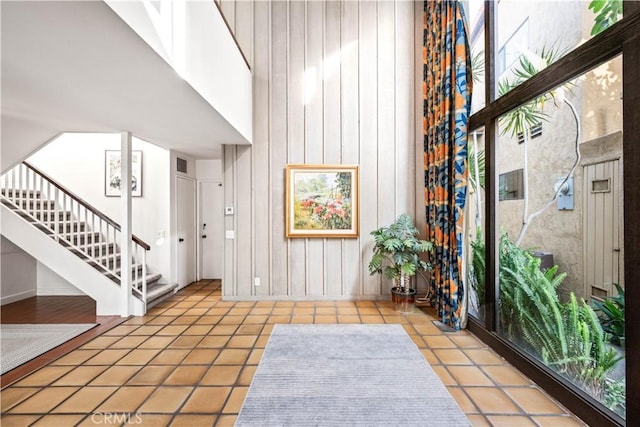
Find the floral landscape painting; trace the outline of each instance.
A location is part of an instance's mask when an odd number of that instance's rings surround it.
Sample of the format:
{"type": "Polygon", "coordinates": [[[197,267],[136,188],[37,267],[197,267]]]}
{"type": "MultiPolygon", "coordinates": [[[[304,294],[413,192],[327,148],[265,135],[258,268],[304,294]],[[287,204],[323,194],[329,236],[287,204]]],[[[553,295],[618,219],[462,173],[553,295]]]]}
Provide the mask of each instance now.
{"type": "Polygon", "coordinates": [[[357,166],[301,165],[289,165],[286,172],[287,176],[287,237],[357,237],[358,211],[357,166]]]}

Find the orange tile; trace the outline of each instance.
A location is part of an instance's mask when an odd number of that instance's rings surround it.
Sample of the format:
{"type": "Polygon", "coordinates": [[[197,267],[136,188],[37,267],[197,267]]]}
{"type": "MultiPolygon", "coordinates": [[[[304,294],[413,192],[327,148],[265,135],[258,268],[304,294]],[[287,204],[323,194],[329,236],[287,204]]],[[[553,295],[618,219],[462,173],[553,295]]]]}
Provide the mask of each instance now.
{"type": "Polygon", "coordinates": [[[236,335],[258,335],[261,333],[263,326],[261,325],[252,325],[249,324],[245,325],[240,325],[236,332],[236,335]]]}
{"type": "Polygon", "coordinates": [[[199,343],[197,347],[200,348],[221,348],[225,346],[231,337],[227,335],[222,335],[212,336],[210,335],[203,338],[199,343]]]}
{"type": "Polygon", "coordinates": [[[185,349],[174,350],[169,349],[161,351],[156,357],[154,357],[148,364],[161,365],[166,364],[170,365],[174,365],[178,364],[189,354],[189,350],[185,349]]]}
{"type": "Polygon", "coordinates": [[[84,387],[79,390],[73,395],[52,411],[55,413],[89,413],[116,391],[118,387],[84,387]]]}
{"type": "Polygon", "coordinates": [[[215,425],[217,417],[214,415],[189,415],[177,414],[169,426],[174,427],[210,427],[215,425]]]}
{"type": "Polygon", "coordinates": [[[172,336],[154,336],[149,338],[141,344],[140,344],[139,348],[144,349],[163,349],[169,346],[176,338],[172,336]]]}
{"type": "Polygon", "coordinates": [[[127,385],[161,385],[165,379],[174,370],[174,366],[151,365],[147,365],[135,374],[127,383],[127,385]]]}
{"type": "Polygon", "coordinates": [[[475,363],[479,365],[489,365],[502,364],[506,362],[498,356],[498,355],[491,350],[487,349],[464,349],[465,354],[475,363]]]}
{"type": "Polygon", "coordinates": [[[292,316],[284,315],[272,315],[270,316],[269,316],[266,322],[268,324],[286,324],[290,323],[291,317],[292,316]]]}
{"type": "Polygon", "coordinates": [[[333,306],[329,307],[317,307],[315,311],[316,316],[317,315],[336,315],[337,313],[337,308],[333,306]]]}
{"type": "Polygon", "coordinates": [[[193,325],[188,328],[183,334],[184,335],[198,335],[203,336],[208,334],[209,332],[213,327],[212,325],[203,325],[197,324],[199,325],[193,325]]]}
{"type": "Polygon", "coordinates": [[[63,401],[79,389],[76,387],[48,387],[34,394],[9,410],[9,413],[14,414],[45,413],[49,412],[63,401]]]}
{"type": "Polygon", "coordinates": [[[226,315],[220,320],[219,325],[237,325],[242,324],[245,318],[245,316],[236,316],[226,315]]]}
{"type": "Polygon", "coordinates": [[[1,412],[6,412],[12,407],[21,402],[27,398],[40,390],[40,388],[32,387],[33,388],[23,387],[10,387],[3,389],[0,393],[0,402],[1,412]]]}
{"type": "Polygon", "coordinates": [[[250,315],[270,315],[272,310],[272,308],[270,307],[256,307],[251,310],[250,315]]]}
{"type": "Polygon", "coordinates": [[[197,385],[202,378],[204,374],[207,370],[207,366],[194,365],[190,366],[180,366],[176,368],[171,374],[164,382],[163,384],[168,385],[197,385]]]}
{"type": "Polygon", "coordinates": [[[194,335],[183,335],[178,337],[170,344],[169,348],[176,349],[191,349],[197,346],[204,336],[194,335]]]}
{"type": "Polygon", "coordinates": [[[153,335],[159,331],[163,327],[159,325],[147,326],[149,325],[142,325],[144,326],[140,326],[137,330],[133,331],[131,335],[144,335],[149,336],[153,335]]]}
{"type": "Polygon", "coordinates": [[[66,355],[56,360],[51,363],[53,365],[70,365],[75,366],[79,365],[97,354],[101,350],[95,349],[87,350],[77,349],[66,355]]]}
{"type": "Polygon", "coordinates": [[[113,328],[103,334],[105,336],[126,336],[130,334],[140,327],[137,325],[120,325],[113,328]]]}
{"type": "Polygon", "coordinates": [[[218,323],[222,318],[224,316],[214,315],[204,315],[199,318],[198,323],[204,325],[204,324],[209,325],[214,325],[218,323]]]}
{"type": "Polygon", "coordinates": [[[159,349],[134,349],[116,363],[119,365],[143,365],[147,364],[151,360],[162,350],[159,349]]]}
{"type": "Polygon", "coordinates": [[[428,347],[432,349],[441,348],[456,348],[456,346],[448,337],[441,335],[425,335],[423,337],[428,347]]]}
{"type": "Polygon", "coordinates": [[[100,385],[111,385],[116,386],[121,385],[125,383],[134,375],[140,370],[140,366],[112,366],[105,371],[100,375],[93,380],[89,384],[93,386],[100,385]]]}
{"type": "Polygon", "coordinates": [[[237,336],[237,335],[232,337],[228,342],[226,348],[251,348],[255,343],[257,339],[257,335],[243,335],[237,336]]]}
{"type": "Polygon", "coordinates": [[[194,389],[190,387],[158,387],[142,405],[139,409],[140,412],[161,413],[175,413],[185,401],[192,391],[194,389]]]}
{"type": "Polygon", "coordinates": [[[236,305],[235,307],[229,310],[227,314],[230,316],[246,316],[251,310],[250,308],[246,307],[239,307],[236,305]]]}
{"type": "Polygon", "coordinates": [[[475,337],[471,335],[453,335],[449,337],[458,347],[463,348],[485,348],[488,346],[475,337]]]}
{"type": "Polygon", "coordinates": [[[123,337],[119,340],[110,345],[110,348],[116,349],[120,348],[125,349],[133,349],[137,347],[149,337],[142,335],[140,336],[129,336],[123,337]]]}
{"type": "Polygon", "coordinates": [[[459,387],[450,386],[446,388],[452,396],[456,401],[461,410],[466,414],[477,413],[479,412],[473,403],[466,394],[463,389],[459,387]]]}
{"type": "Polygon", "coordinates": [[[313,307],[295,307],[293,311],[294,316],[295,315],[311,315],[315,314],[315,308],[313,307]]]}
{"type": "Polygon", "coordinates": [[[465,387],[464,390],[481,412],[485,414],[520,414],[521,412],[515,404],[501,389],[494,387],[465,387]]]}
{"type": "Polygon", "coordinates": [[[54,386],[63,386],[82,385],[86,385],[105,370],[107,369],[107,366],[79,366],[53,383],[54,386]]]}
{"type": "Polygon", "coordinates": [[[16,385],[21,387],[24,386],[46,386],[57,380],[71,371],[74,367],[70,366],[45,366],[17,383],[16,385]]]}
{"type": "Polygon", "coordinates": [[[115,349],[113,350],[106,350],[102,351],[95,356],[86,361],[85,364],[94,365],[112,365],[114,364],[123,357],[131,351],[127,349],[115,349]]]}
{"type": "Polygon", "coordinates": [[[247,387],[234,387],[232,390],[228,400],[222,412],[225,413],[238,413],[243,403],[249,388],[247,387]]]}
{"type": "Polygon", "coordinates": [[[257,368],[257,366],[255,366],[247,365],[243,367],[237,382],[239,386],[240,385],[244,386],[248,386],[250,385],[255,374],[255,372],[257,368]]]}
{"type": "Polygon", "coordinates": [[[187,413],[210,414],[221,412],[226,400],[232,389],[231,387],[199,387],[195,389],[182,408],[180,413],[187,413]]]}
{"type": "Polygon", "coordinates": [[[291,319],[291,323],[294,324],[310,324],[314,323],[314,316],[312,315],[293,315],[291,319]]]}
{"type": "Polygon", "coordinates": [[[362,312],[360,316],[362,324],[381,324],[385,323],[383,317],[380,315],[363,315],[362,312]]]}
{"type": "Polygon", "coordinates": [[[219,354],[221,350],[217,349],[198,348],[191,351],[187,357],[183,360],[182,364],[211,364],[219,354]]]}
{"type": "Polygon", "coordinates": [[[339,314],[337,318],[338,323],[345,324],[359,324],[360,322],[360,318],[357,314],[353,315],[339,314]]]}
{"type": "Polygon", "coordinates": [[[162,336],[176,336],[182,334],[188,327],[188,325],[168,325],[170,326],[166,326],[160,330],[157,334],[157,335],[162,336]]]}
{"type": "Polygon", "coordinates": [[[280,315],[289,316],[291,315],[293,311],[293,307],[277,307],[272,310],[271,316],[272,315],[280,315]]]}
{"type": "Polygon", "coordinates": [[[472,363],[470,359],[460,350],[456,349],[434,349],[433,352],[438,358],[442,364],[449,365],[471,365],[472,363]]]}
{"type": "Polygon", "coordinates": [[[527,379],[516,369],[510,366],[504,365],[486,366],[480,367],[498,386],[525,386],[530,385],[533,383],[527,379]]]}
{"type": "Polygon", "coordinates": [[[432,350],[426,349],[420,349],[421,352],[425,358],[429,363],[433,365],[435,364],[439,364],[440,362],[435,355],[432,350]]]}
{"type": "Polygon", "coordinates": [[[521,387],[505,388],[506,393],[526,412],[530,414],[560,414],[564,412],[551,398],[537,388],[521,387]]]}
{"type": "Polygon", "coordinates": [[[209,335],[231,335],[235,333],[239,326],[235,325],[217,325],[210,331],[209,335]]]}
{"type": "Polygon", "coordinates": [[[264,349],[255,349],[253,350],[252,350],[249,357],[246,362],[246,364],[251,365],[255,365],[259,364],[260,361],[264,352],[264,349]]]}
{"type": "Polygon", "coordinates": [[[20,427],[29,426],[33,424],[41,415],[8,415],[2,414],[0,417],[0,425],[7,427],[20,427]]]}
{"type": "Polygon", "coordinates": [[[559,416],[541,416],[543,415],[531,417],[540,427],[583,427],[587,425],[580,420],[575,418],[570,415],[559,416]]]}
{"type": "Polygon", "coordinates": [[[95,409],[96,412],[105,413],[113,413],[134,412],[146,399],[155,389],[155,387],[137,386],[133,387],[125,386],[118,389],[111,397],[101,404],[95,409]]]}
{"type": "Polygon", "coordinates": [[[249,355],[249,350],[243,349],[223,349],[218,357],[214,363],[217,365],[239,365],[244,364],[247,359],[249,355]]]}
{"type": "Polygon", "coordinates": [[[487,417],[492,426],[499,427],[527,427],[531,426],[536,427],[536,425],[529,417],[516,415],[489,415],[487,417]]]}
{"type": "Polygon", "coordinates": [[[467,417],[473,427],[491,427],[491,425],[483,415],[479,415],[469,414],[467,417]]]}
{"type": "Polygon", "coordinates": [[[414,323],[414,327],[417,331],[419,333],[423,335],[440,335],[444,334],[431,322],[427,322],[429,323],[414,323]]]}
{"type": "Polygon", "coordinates": [[[267,315],[249,315],[244,319],[243,324],[258,324],[260,325],[265,324],[269,316],[267,315]]]}
{"type": "Polygon", "coordinates": [[[452,366],[447,366],[447,369],[459,385],[464,386],[493,386],[493,383],[478,367],[474,366],[450,365],[452,366]]]}
{"type": "Polygon", "coordinates": [[[208,370],[200,382],[201,385],[212,386],[234,385],[243,366],[229,365],[217,365],[209,368],[208,370]]]}
{"type": "MultiPolygon", "coordinates": [[[[30,425],[30,427],[39,427],[62,426],[74,426],[78,424],[85,416],[84,414],[80,415],[46,415],[38,420],[38,421],[30,425]]],[[[17,424],[5,423],[4,417],[0,423],[1,425],[8,427],[14,425],[19,425],[24,426],[30,424],[17,424]]]]}
{"type": "Polygon", "coordinates": [[[442,382],[444,384],[448,386],[453,386],[458,385],[454,378],[450,374],[445,367],[438,365],[436,366],[432,366],[432,367],[434,371],[438,376],[442,382]]]}
{"type": "Polygon", "coordinates": [[[314,321],[318,324],[333,324],[337,323],[337,316],[335,315],[316,315],[314,321]]]}
{"type": "Polygon", "coordinates": [[[409,335],[410,338],[419,349],[424,349],[427,347],[425,342],[421,336],[417,335],[409,335]]]}

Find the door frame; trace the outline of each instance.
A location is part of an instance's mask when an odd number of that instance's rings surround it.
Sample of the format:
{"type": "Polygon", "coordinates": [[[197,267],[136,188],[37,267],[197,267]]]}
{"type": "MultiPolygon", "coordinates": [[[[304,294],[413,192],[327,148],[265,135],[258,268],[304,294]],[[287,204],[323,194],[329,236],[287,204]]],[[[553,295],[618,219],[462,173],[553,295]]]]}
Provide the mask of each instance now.
{"type": "MultiPolygon", "coordinates": [[[[202,222],[201,208],[202,204],[201,194],[202,196],[202,190],[201,183],[209,183],[218,184],[223,187],[223,183],[221,179],[199,179],[196,183],[196,229],[197,233],[196,236],[197,240],[196,251],[196,280],[202,280],[201,273],[201,267],[203,255],[202,252],[202,246],[200,236],[200,225],[202,222]]],[[[220,212],[220,218],[223,224],[224,229],[224,215],[220,212]]],[[[224,253],[223,251],[220,261],[222,264],[224,253]]],[[[224,236],[216,236],[217,238],[224,239],[224,236]]]]}
{"type": "MultiPolygon", "coordinates": [[[[189,181],[193,183],[194,193],[193,197],[194,203],[194,225],[193,229],[194,237],[197,236],[198,229],[197,222],[198,211],[197,202],[197,180],[191,177],[182,175],[176,175],[176,180],[175,184],[176,192],[176,211],[176,233],[174,242],[176,249],[176,256],[175,260],[176,264],[176,281],[179,281],[179,258],[178,253],[179,249],[178,236],[178,229],[180,228],[178,211],[180,209],[178,205],[179,191],[179,180],[189,181]]],[[[197,251],[198,247],[196,239],[194,239],[195,249],[194,254],[196,259],[194,265],[195,271],[194,278],[197,282],[198,271],[197,267],[198,259],[197,251]]],[[[179,289],[186,287],[190,283],[188,283],[178,288],[179,289]]]]}

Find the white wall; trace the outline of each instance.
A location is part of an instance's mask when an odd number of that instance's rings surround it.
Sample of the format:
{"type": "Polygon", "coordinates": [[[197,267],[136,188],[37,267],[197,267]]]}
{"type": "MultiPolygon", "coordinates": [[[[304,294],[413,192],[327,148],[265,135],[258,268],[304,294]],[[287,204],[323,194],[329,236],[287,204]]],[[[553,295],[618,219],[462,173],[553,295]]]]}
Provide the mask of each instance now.
{"type": "Polygon", "coordinates": [[[51,295],[55,296],[68,295],[85,295],[83,292],[40,262],[37,262],[37,296],[47,296],[51,295]]]}
{"type": "MultiPolygon", "coordinates": [[[[65,133],[26,160],[117,222],[120,223],[120,197],[105,197],[105,150],[120,150],[120,134],[107,134],[65,133]]],[[[170,250],[166,240],[160,243],[157,237],[163,233],[168,236],[170,230],[169,165],[169,151],[133,137],[133,150],[142,150],[142,197],[133,197],[133,233],[151,246],[151,250],[147,253],[147,264],[150,271],[162,274],[161,282],[168,283],[170,276],[170,250]]]]}
{"type": "Polygon", "coordinates": [[[205,160],[195,160],[196,170],[196,179],[201,180],[222,181],[222,159],[207,159],[205,160]]]}
{"type": "Polygon", "coordinates": [[[235,240],[225,240],[223,294],[226,299],[367,299],[388,298],[391,283],[367,272],[373,244],[370,231],[392,222],[401,213],[425,217],[418,183],[424,180],[415,166],[421,162],[421,103],[417,102],[420,92],[419,43],[422,25],[421,3],[399,1],[313,1],[223,2],[223,10],[244,52],[248,52],[254,78],[253,146],[225,146],[223,159],[225,206],[235,206],[235,215],[225,217],[226,230],[235,230],[235,240]],[[289,163],[358,164],[360,168],[360,236],[356,239],[286,239],[284,214],[285,188],[284,168],[289,163]],[[254,277],[261,278],[261,286],[254,287],[254,277]]]}
{"type": "Polygon", "coordinates": [[[37,295],[37,277],[36,260],[10,241],[4,237],[1,237],[0,252],[1,250],[0,293],[0,305],[7,304],[37,295]]]}

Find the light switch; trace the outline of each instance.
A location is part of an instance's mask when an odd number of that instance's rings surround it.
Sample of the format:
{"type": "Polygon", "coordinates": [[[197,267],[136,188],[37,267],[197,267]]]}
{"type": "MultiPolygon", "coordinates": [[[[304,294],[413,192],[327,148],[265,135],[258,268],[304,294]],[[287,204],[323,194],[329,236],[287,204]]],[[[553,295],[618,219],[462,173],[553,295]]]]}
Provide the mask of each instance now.
{"type": "Polygon", "coordinates": [[[226,230],[226,231],[225,235],[226,239],[234,239],[235,237],[235,231],[233,230],[226,230]]]}
{"type": "Polygon", "coordinates": [[[225,207],[225,215],[234,215],[234,208],[230,206],[226,206],[228,207],[225,207]]]}

